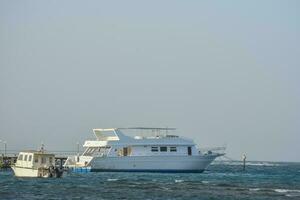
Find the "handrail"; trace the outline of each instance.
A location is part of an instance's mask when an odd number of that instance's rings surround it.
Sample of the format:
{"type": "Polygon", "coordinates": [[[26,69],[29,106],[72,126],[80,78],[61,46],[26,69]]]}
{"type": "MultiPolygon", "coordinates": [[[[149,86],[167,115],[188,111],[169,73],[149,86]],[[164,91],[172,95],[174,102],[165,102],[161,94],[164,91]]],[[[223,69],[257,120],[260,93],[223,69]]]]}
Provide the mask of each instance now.
{"type": "MultiPolygon", "coordinates": [[[[73,155],[77,155],[77,151],[73,150],[72,152],[72,150],[56,151],[46,150],[46,152],[50,152],[54,154],[56,155],[54,156],[65,157],[71,156],[73,155]]],[[[5,156],[1,151],[0,153],[0,157],[17,157],[20,151],[21,152],[25,150],[8,150],[5,156]]]]}

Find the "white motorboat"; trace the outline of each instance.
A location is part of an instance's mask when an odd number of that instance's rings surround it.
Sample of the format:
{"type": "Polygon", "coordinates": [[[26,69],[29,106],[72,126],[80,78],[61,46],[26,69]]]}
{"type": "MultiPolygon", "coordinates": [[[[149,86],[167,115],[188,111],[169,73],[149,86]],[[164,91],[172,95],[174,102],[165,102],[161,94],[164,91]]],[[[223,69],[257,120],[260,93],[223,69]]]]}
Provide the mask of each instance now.
{"type": "Polygon", "coordinates": [[[85,150],[82,155],[68,157],[64,165],[65,167],[74,168],[88,168],[92,171],[117,171],[140,172],[203,172],[214,159],[225,154],[212,151],[203,152],[199,150],[193,140],[188,139],[171,134],[169,132],[176,129],[170,128],[148,128],[139,127],[135,128],[121,128],[99,129],[92,129],[97,140],[89,140],[84,143],[85,150]],[[151,135],[140,134],[133,137],[123,134],[124,130],[138,130],[141,132],[150,131],[151,135]]]}
{"type": "Polygon", "coordinates": [[[61,177],[63,173],[63,170],[55,166],[55,155],[50,153],[46,153],[46,152],[42,150],[40,151],[23,151],[19,153],[17,160],[17,162],[12,166],[15,176],[20,177],[41,177],[45,178],[52,177],[61,177]]]}

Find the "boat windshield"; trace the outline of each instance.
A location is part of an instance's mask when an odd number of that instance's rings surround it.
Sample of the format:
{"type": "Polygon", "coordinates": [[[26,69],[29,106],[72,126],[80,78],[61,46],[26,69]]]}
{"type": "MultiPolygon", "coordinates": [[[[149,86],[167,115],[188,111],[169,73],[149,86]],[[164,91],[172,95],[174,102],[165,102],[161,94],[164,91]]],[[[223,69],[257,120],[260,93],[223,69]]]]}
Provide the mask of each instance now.
{"type": "Polygon", "coordinates": [[[88,148],[87,148],[83,155],[84,156],[103,156],[108,154],[111,147],[90,147],[88,148]]]}

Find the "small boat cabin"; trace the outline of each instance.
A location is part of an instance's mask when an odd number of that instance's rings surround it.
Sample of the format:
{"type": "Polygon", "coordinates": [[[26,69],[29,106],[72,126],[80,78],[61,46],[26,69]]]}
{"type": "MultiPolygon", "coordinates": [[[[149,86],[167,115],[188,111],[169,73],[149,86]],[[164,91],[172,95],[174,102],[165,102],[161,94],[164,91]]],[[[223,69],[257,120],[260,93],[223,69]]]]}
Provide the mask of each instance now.
{"type": "Polygon", "coordinates": [[[20,152],[17,159],[16,166],[20,167],[33,168],[35,169],[40,168],[46,168],[50,166],[55,166],[55,156],[54,154],[46,153],[39,151],[23,151],[25,152],[20,152]]]}

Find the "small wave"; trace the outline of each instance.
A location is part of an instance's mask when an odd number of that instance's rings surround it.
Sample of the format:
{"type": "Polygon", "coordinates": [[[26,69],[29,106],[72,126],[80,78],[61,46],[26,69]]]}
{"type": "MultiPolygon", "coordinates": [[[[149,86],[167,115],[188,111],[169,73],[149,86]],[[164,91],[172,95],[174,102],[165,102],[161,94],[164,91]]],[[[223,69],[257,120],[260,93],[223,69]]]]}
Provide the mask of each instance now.
{"type": "Polygon", "coordinates": [[[287,194],[284,196],[289,197],[296,197],[298,195],[293,195],[287,194]]]}
{"type": "Polygon", "coordinates": [[[175,183],[180,183],[184,181],[185,180],[175,179],[175,183]]]}
{"type": "Polygon", "coordinates": [[[260,188],[250,188],[249,191],[260,191],[262,189],[260,188]]]}
{"type": "Polygon", "coordinates": [[[209,184],[209,181],[200,181],[204,184],[209,184]]]}
{"type": "Polygon", "coordinates": [[[281,165],[277,163],[265,162],[246,162],[246,165],[253,166],[271,166],[269,167],[275,166],[279,166],[281,165]]]}
{"type": "MultiPolygon", "coordinates": [[[[246,165],[251,166],[262,166],[273,167],[280,166],[283,164],[268,162],[253,162],[250,161],[246,162],[246,165]]],[[[222,162],[217,162],[212,164],[216,165],[220,165],[218,164],[227,165],[242,165],[244,164],[240,161],[233,161],[231,162],[226,161],[222,162]]]]}
{"type": "Polygon", "coordinates": [[[161,187],[161,189],[166,191],[170,191],[171,189],[167,187],[161,187]]]}
{"type": "Polygon", "coordinates": [[[257,162],[259,163],[253,162],[248,162],[250,163],[246,163],[246,165],[259,166],[279,166],[281,165],[276,163],[262,162],[257,162]]]}
{"type": "Polygon", "coordinates": [[[299,197],[300,195],[300,194],[287,194],[284,196],[291,197],[299,197]]]}
{"type": "Polygon", "coordinates": [[[118,181],[120,179],[107,179],[107,181],[118,181]]]}
{"type": "Polygon", "coordinates": [[[282,189],[274,189],[275,192],[282,193],[300,193],[300,190],[296,190],[282,189]]]}
{"type": "Polygon", "coordinates": [[[299,197],[300,195],[300,190],[285,189],[274,189],[274,191],[280,193],[285,194],[285,196],[290,197],[299,197]]]}

